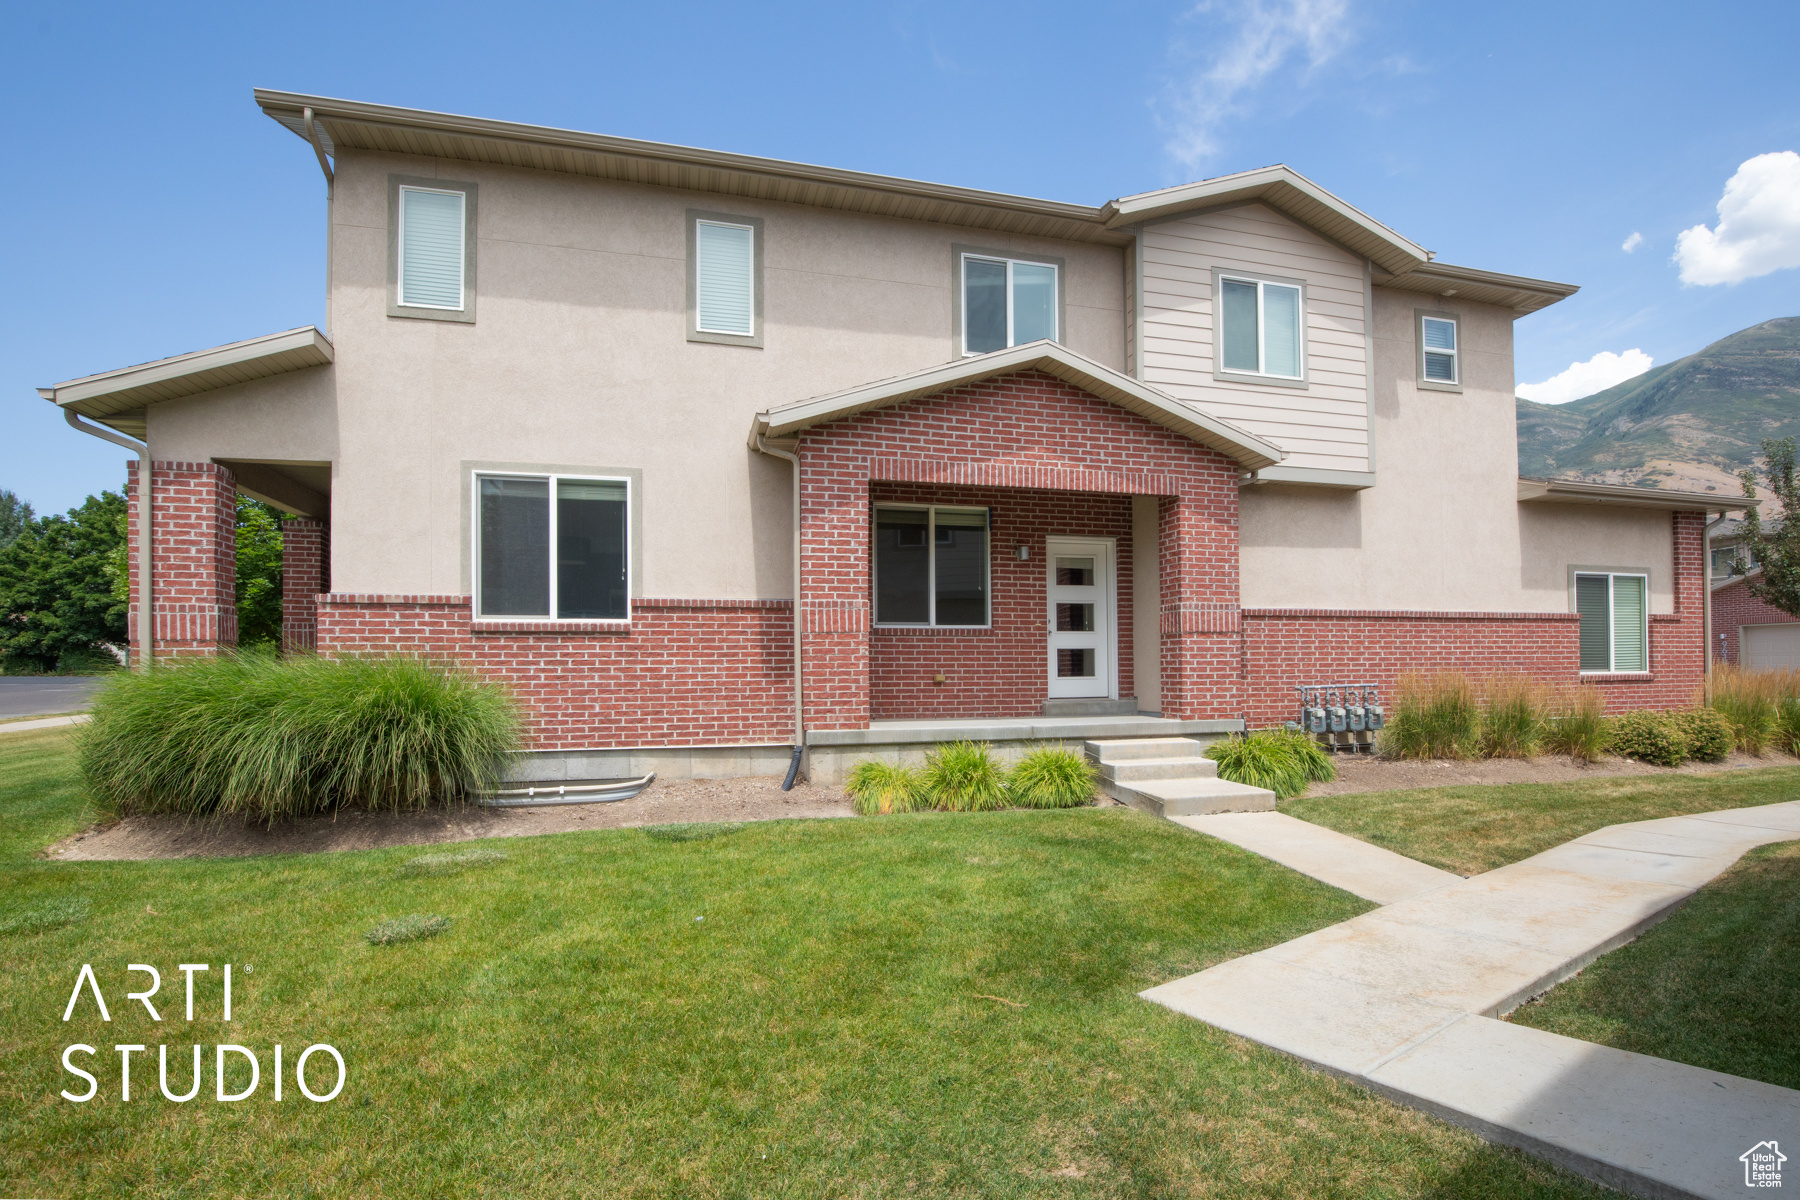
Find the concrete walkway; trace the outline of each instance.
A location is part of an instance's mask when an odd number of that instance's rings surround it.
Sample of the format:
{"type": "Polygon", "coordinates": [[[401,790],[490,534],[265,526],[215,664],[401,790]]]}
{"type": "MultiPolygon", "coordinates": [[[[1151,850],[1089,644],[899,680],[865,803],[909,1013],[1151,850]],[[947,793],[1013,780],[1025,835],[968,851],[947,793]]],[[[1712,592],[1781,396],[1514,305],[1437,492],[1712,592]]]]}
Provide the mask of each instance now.
{"type": "Polygon", "coordinates": [[[1462,877],[1427,865],[1369,843],[1278,812],[1236,812],[1213,815],[1171,817],[1176,823],[1239,846],[1353,894],[1384,905],[1461,881],[1462,877]]]}
{"type": "MultiPolygon", "coordinates": [[[[1143,997],[1290,1054],[1398,1100],[1636,1195],[1720,1197],[1743,1194],[1741,1154],[1765,1139],[1800,1144],[1800,1092],[1570,1039],[1494,1019],[1641,933],[1756,845],[1800,838],[1800,801],[1607,827],[1532,858],[1468,879],[1431,886],[1346,922],[1146,991],[1143,997]]],[[[1282,850],[1288,861],[1316,859],[1328,838],[1282,850]]],[[[1397,874],[1369,890],[1399,885],[1397,874]]],[[[1272,839],[1273,825],[1249,837],[1272,839]]]]}
{"type": "Polygon", "coordinates": [[[32,720],[17,721],[0,723],[0,734],[21,732],[84,723],[91,719],[85,714],[72,715],[32,720]]]}

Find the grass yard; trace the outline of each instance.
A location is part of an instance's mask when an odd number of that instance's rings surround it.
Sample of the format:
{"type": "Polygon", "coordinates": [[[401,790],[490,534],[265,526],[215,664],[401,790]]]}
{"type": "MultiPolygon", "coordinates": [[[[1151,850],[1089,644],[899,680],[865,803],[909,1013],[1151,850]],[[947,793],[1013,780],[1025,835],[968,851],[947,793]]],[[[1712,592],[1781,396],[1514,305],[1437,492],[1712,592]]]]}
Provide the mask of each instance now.
{"type": "Polygon", "coordinates": [[[1800,843],[1788,842],[1759,848],[1704,888],[1664,922],[1511,1016],[1512,1021],[1553,1032],[1792,1088],[1800,1088],[1800,972],[1800,843]]]}
{"type": "Polygon", "coordinates": [[[36,850],[88,821],[63,730],[0,740],[0,973],[0,1195],[411,1196],[1565,1197],[1610,1195],[1586,1182],[1135,998],[1141,988],[1353,916],[1365,903],[1215,841],[1123,809],[888,817],[665,831],[622,830],[328,855],[206,861],[49,863],[36,850]],[[210,1055],[199,1099],[172,1104],[156,1091],[155,1046],[170,1045],[172,1088],[186,1089],[193,1044],[229,1041],[263,1057],[262,1089],[243,1103],[217,1103],[210,1055]],[[291,1083],[293,1054],[313,1041],[334,1044],[350,1066],[344,1094],[326,1105],[300,1099],[291,1083]],[[58,1065],[63,1046],[94,1043],[100,1098],[75,1105],[57,1094],[82,1087],[58,1065]],[[95,964],[114,1017],[104,1025],[87,1002],[66,1025],[60,1019],[82,962],[95,964]],[[124,997],[128,962],[162,970],[161,1025],[124,997]],[[192,1026],[182,1019],[180,963],[202,963],[192,1026]],[[116,1043],[137,1042],[131,1102],[120,1103],[116,1043]],[[269,1098],[270,1045],[287,1048],[287,1098],[269,1098]],[[235,966],[233,1022],[219,1021],[220,968],[235,966]]]}
{"type": "Polygon", "coordinates": [[[1468,876],[1516,862],[1608,825],[1800,799],[1800,767],[1781,767],[1701,775],[1615,776],[1565,783],[1466,786],[1301,798],[1283,804],[1283,810],[1300,819],[1322,825],[1447,870],[1468,876]]]}

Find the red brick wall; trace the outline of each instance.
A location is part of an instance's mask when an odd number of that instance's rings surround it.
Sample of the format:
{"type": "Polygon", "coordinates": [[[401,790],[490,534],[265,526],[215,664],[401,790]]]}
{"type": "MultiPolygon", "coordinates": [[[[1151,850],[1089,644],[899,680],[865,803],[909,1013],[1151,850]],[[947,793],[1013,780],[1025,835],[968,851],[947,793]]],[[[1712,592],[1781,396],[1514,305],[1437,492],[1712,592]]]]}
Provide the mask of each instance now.
{"type": "Polygon", "coordinates": [[[1713,633],[1713,656],[1734,664],[1740,662],[1739,631],[1741,626],[1794,623],[1800,619],[1771,606],[1752,595],[1744,579],[1740,578],[1718,588],[1712,593],[1713,633]]]}
{"type": "Polygon", "coordinates": [[[990,508],[990,629],[969,631],[874,628],[869,635],[869,693],[873,719],[1035,716],[1047,695],[1046,624],[1047,612],[1045,539],[1054,536],[1113,538],[1117,543],[1119,695],[1134,695],[1132,668],[1132,507],[1131,496],[1035,490],[989,489],[877,481],[871,485],[873,502],[933,503],[990,508]],[[1018,544],[1030,546],[1032,558],[1020,562],[1013,552],[1018,544]],[[946,683],[933,683],[940,672],[946,683]]]}
{"type": "MultiPolygon", "coordinates": [[[[1145,494],[1167,497],[1163,505],[1162,687],[1164,715],[1192,718],[1238,715],[1242,668],[1238,621],[1236,467],[1224,456],[1049,375],[1029,370],[836,421],[801,435],[803,574],[802,614],[809,728],[860,727],[872,716],[871,651],[868,520],[874,484],[926,484],[910,495],[926,500],[960,487],[1029,489],[1118,496],[1145,494]]],[[[993,698],[1017,711],[1024,696],[1016,682],[1000,687],[993,698]]],[[[881,703],[927,703],[887,691],[881,703]]],[[[898,667],[877,666],[890,689],[898,667]]]]}
{"type": "Polygon", "coordinates": [[[571,749],[791,742],[792,736],[792,604],[784,600],[635,599],[631,624],[592,622],[569,628],[522,621],[472,621],[469,597],[451,595],[383,596],[329,594],[318,597],[318,645],[323,653],[407,652],[460,661],[486,677],[507,683],[525,703],[533,721],[533,749],[571,749]]]}
{"type": "MultiPolygon", "coordinates": [[[[214,463],[157,461],[152,463],[152,634],[155,657],[178,657],[214,653],[219,647],[237,645],[235,507],[236,491],[232,474],[214,463]]],[[[130,595],[130,632],[134,662],[141,657],[137,608],[140,601],[138,463],[128,463],[130,595]]]]}
{"type": "Polygon", "coordinates": [[[1398,675],[1409,670],[1457,669],[1476,674],[1521,671],[1553,684],[1592,683],[1605,691],[1610,711],[1690,705],[1703,681],[1701,591],[1701,513],[1672,513],[1672,533],[1675,540],[1673,591],[1675,613],[1650,616],[1651,672],[1640,675],[1582,676],[1579,671],[1578,618],[1574,613],[1366,612],[1322,610],[1248,609],[1243,612],[1249,693],[1245,716],[1252,728],[1292,719],[1297,705],[1296,685],[1324,683],[1373,683],[1381,688],[1384,701],[1391,703],[1398,675]]]}
{"type": "Polygon", "coordinates": [[[317,596],[326,591],[327,531],[323,522],[308,519],[288,518],[281,522],[282,546],[282,645],[285,650],[310,650],[316,648],[317,596]]]}

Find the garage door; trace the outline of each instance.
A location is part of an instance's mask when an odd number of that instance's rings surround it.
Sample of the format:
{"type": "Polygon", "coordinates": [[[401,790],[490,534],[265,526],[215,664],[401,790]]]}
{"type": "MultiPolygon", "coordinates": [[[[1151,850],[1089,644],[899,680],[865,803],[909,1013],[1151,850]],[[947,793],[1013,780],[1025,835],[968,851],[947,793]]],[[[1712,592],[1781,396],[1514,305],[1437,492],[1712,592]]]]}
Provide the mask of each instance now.
{"type": "Polygon", "coordinates": [[[1800,623],[1779,624],[1741,627],[1741,639],[1743,663],[1748,668],[1800,668],[1800,623]]]}

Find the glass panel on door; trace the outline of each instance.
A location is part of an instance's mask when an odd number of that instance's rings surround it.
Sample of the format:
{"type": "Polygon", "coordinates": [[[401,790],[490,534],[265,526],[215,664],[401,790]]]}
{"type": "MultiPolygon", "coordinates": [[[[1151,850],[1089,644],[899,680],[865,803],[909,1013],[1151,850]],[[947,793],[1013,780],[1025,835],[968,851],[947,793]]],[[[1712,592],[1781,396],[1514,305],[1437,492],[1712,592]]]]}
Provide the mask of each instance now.
{"type": "Polygon", "coordinates": [[[1104,698],[1111,694],[1113,672],[1109,660],[1112,610],[1111,544],[1095,539],[1050,539],[1047,552],[1048,695],[1053,698],[1104,698]]]}

